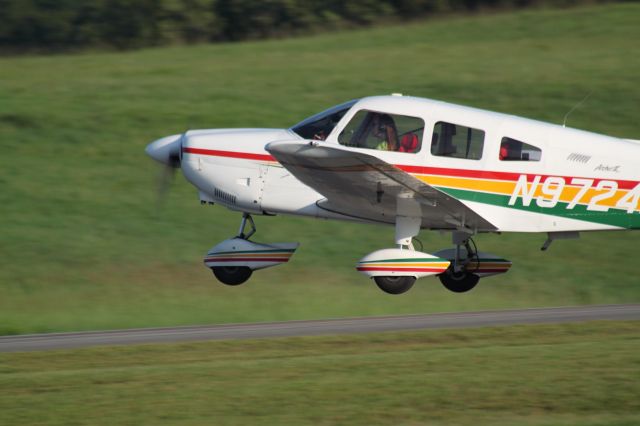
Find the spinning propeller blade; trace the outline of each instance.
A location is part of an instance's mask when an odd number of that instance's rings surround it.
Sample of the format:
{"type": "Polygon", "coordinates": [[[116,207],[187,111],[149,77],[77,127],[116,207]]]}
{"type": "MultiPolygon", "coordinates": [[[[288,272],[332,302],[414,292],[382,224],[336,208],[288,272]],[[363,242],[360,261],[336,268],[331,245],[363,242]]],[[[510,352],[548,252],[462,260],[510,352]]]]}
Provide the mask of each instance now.
{"type": "Polygon", "coordinates": [[[165,165],[158,179],[158,206],[162,205],[166,196],[168,189],[173,181],[175,176],[175,170],[181,166],[181,160],[182,142],[183,134],[165,137],[157,140],[148,145],[145,150],[147,154],[155,160],[165,165]]]}

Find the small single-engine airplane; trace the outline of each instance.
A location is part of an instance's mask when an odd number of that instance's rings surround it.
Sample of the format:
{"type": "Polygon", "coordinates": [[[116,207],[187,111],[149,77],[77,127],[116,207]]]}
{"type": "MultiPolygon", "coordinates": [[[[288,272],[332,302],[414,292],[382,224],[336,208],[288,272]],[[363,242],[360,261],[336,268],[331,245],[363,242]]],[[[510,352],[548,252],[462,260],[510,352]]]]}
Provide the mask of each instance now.
{"type": "Polygon", "coordinates": [[[472,238],[477,233],[540,232],[548,234],[543,251],[556,239],[577,238],[581,231],[640,229],[640,141],[621,139],[513,116],[436,101],[396,94],[349,101],[306,119],[288,129],[239,129],[193,130],[159,139],[146,147],[147,154],[172,168],[181,167],[185,177],[198,189],[201,203],[216,203],[243,214],[238,235],[211,248],[203,261],[224,284],[235,285],[245,282],[253,271],[287,262],[298,247],[297,243],[262,244],[249,240],[256,230],[251,215],[287,214],[395,226],[395,247],[371,252],[357,263],[356,269],[370,277],[386,293],[401,294],[411,288],[417,278],[436,275],[449,291],[465,292],[473,288],[481,278],[506,272],[512,264],[506,259],[477,250],[472,238]],[[430,254],[416,250],[412,240],[423,229],[451,232],[453,247],[430,254]]]}

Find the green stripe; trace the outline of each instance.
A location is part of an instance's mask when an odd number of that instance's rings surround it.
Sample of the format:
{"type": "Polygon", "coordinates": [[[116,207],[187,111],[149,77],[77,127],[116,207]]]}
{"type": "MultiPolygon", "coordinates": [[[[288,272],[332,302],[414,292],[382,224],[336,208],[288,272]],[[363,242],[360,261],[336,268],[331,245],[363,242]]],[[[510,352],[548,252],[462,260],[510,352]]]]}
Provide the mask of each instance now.
{"type": "Polygon", "coordinates": [[[478,202],[486,204],[519,210],[544,214],[608,225],[629,229],[640,229],[640,214],[636,212],[630,214],[623,210],[612,208],[607,212],[597,212],[587,210],[587,205],[577,205],[571,210],[567,209],[568,203],[562,202],[558,202],[553,208],[542,208],[537,205],[534,198],[529,206],[522,205],[522,198],[518,197],[515,204],[511,206],[508,203],[511,197],[510,195],[502,195],[442,187],[436,188],[458,199],[478,202]]]}

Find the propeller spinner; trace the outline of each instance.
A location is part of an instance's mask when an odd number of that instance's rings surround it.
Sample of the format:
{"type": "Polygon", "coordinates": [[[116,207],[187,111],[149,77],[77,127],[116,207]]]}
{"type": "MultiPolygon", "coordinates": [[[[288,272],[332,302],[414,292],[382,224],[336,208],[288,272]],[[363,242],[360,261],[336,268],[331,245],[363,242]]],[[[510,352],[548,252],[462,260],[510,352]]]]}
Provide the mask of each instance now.
{"type": "Polygon", "coordinates": [[[168,166],[174,168],[180,167],[181,152],[182,146],[182,133],[161,138],[147,145],[145,152],[155,160],[168,166]]]}

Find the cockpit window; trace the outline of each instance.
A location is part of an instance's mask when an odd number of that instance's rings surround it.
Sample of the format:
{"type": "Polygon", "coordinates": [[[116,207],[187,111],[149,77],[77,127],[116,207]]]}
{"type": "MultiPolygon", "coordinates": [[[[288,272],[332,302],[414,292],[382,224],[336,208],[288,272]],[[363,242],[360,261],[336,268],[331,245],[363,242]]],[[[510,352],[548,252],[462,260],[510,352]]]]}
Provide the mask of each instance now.
{"type": "Polygon", "coordinates": [[[305,139],[325,140],[326,138],[344,115],[358,100],[351,100],[351,101],[338,105],[308,118],[293,126],[291,130],[300,136],[305,139]]]}
{"type": "Polygon", "coordinates": [[[338,137],[338,142],[343,145],[364,148],[409,153],[415,153],[420,151],[424,129],[424,122],[421,118],[363,110],[356,113],[338,137]]]}

